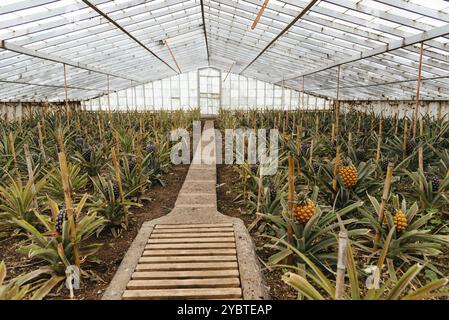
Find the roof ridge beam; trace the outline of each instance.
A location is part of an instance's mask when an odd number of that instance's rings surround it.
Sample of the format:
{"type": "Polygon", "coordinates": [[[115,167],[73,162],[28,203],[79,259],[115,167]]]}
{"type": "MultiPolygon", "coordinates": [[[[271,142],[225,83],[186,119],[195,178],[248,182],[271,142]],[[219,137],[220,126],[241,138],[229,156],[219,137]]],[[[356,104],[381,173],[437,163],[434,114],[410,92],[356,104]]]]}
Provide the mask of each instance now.
{"type": "Polygon", "coordinates": [[[293,21],[288,24],[268,45],[243,69],[239,74],[241,74],[253,64],[259,57],[263,55],[263,53],[267,50],[294,25],[296,24],[296,22],[302,18],[319,0],[312,0],[293,20],[293,21]]]}
{"type": "Polygon", "coordinates": [[[204,1],[202,0],[200,0],[201,11],[201,15],[202,19],[203,29],[205,40],[206,45],[207,57],[208,62],[210,62],[210,55],[208,41],[206,26],[205,18],[204,1]]]}
{"type": "Polygon", "coordinates": [[[366,50],[362,52],[336,62],[331,63],[321,67],[308,71],[302,73],[297,75],[292,75],[288,76],[285,80],[292,80],[300,77],[307,76],[336,67],[340,65],[346,64],[371,57],[384,53],[388,52],[429,40],[449,34],[449,24],[439,27],[411,36],[405,38],[400,40],[393,41],[384,46],[381,46],[378,48],[366,50]]]}
{"type": "Polygon", "coordinates": [[[164,60],[161,58],[136,38],[114,20],[107,15],[94,5],[87,0],[82,0],[85,4],[92,8],[95,11],[106,19],[117,28],[124,33],[130,38],[143,48],[146,50],[157,59],[177,74],[180,74],[175,69],[164,60]]]}

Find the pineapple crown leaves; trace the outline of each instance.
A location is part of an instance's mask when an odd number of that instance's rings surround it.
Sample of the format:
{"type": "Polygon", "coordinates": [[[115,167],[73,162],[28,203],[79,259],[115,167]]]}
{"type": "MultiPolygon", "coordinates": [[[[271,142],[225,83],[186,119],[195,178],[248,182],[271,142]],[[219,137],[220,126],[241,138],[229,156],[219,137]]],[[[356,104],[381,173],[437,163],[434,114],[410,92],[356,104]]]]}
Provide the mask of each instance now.
{"type": "Polygon", "coordinates": [[[340,163],[339,165],[345,167],[353,165],[353,163],[351,159],[349,157],[341,156],[340,163]]]}
{"type": "Polygon", "coordinates": [[[297,195],[296,200],[294,203],[296,203],[300,205],[307,205],[309,201],[313,201],[308,197],[309,192],[305,190],[306,191],[301,192],[297,195]]]}

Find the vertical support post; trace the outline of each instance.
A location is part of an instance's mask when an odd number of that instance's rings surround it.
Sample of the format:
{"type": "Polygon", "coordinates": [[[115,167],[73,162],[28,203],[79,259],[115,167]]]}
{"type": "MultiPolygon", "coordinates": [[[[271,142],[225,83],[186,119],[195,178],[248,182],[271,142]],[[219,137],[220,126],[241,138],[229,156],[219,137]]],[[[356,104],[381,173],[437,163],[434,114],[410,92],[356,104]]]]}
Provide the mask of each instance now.
{"type": "Polygon", "coordinates": [[[61,126],[59,126],[58,129],[58,134],[57,138],[58,142],[59,152],[65,153],[63,152],[65,152],[62,130],[61,126]]]}
{"type": "Polygon", "coordinates": [[[420,89],[421,81],[422,67],[423,47],[424,43],[422,42],[421,41],[420,52],[418,70],[417,88],[416,91],[416,102],[413,120],[413,138],[416,138],[416,132],[417,120],[419,116],[420,100],[420,89]]]}
{"type": "Polygon", "coordinates": [[[395,114],[395,128],[394,133],[396,136],[398,132],[399,116],[399,112],[398,110],[395,114]]]}
{"type": "Polygon", "coordinates": [[[108,113],[110,114],[111,111],[110,106],[111,108],[110,95],[110,84],[109,73],[107,76],[107,91],[108,99],[107,97],[108,101],[108,113]]]}
{"type": "Polygon", "coordinates": [[[262,170],[259,170],[258,190],[257,198],[257,202],[256,213],[259,213],[260,208],[261,198],[263,187],[263,179],[262,170]]]}
{"type": "Polygon", "coordinates": [[[39,120],[38,125],[38,129],[39,145],[43,158],[46,159],[46,155],[44,145],[44,141],[43,143],[44,137],[43,138],[42,128],[39,120]]]}
{"type": "Polygon", "coordinates": [[[379,161],[380,159],[381,152],[382,136],[382,113],[380,114],[379,123],[378,140],[376,156],[376,161],[379,161]]]}
{"type": "Polygon", "coordinates": [[[68,121],[70,117],[69,113],[70,113],[69,109],[68,98],[67,78],[67,67],[65,63],[63,64],[64,70],[64,86],[65,100],[66,114],[68,121]]]}
{"type": "Polygon", "coordinates": [[[73,209],[70,186],[69,175],[65,153],[63,152],[59,152],[58,155],[59,162],[64,193],[66,207],[68,220],[70,238],[73,245],[73,251],[75,262],[75,264],[79,269],[80,265],[80,256],[77,242],[76,241],[76,226],[74,218],[73,209]]]}
{"type": "MultiPolygon", "coordinates": [[[[384,219],[384,215],[386,206],[388,199],[393,171],[394,164],[391,161],[388,165],[384,186],[381,202],[379,209],[378,216],[378,221],[380,225],[381,226],[384,219]]],[[[380,237],[380,230],[376,230],[376,234],[374,240],[373,248],[373,252],[377,251],[377,242],[379,241],[380,237]]]]}
{"type": "MultiPolygon", "coordinates": [[[[289,154],[288,157],[288,205],[290,217],[290,220],[287,227],[287,239],[289,244],[293,245],[293,229],[292,225],[294,217],[293,218],[293,213],[295,193],[295,191],[294,160],[291,154],[289,154]]],[[[292,264],[292,255],[290,255],[287,260],[287,264],[292,264]]]]}
{"type": "MultiPolygon", "coordinates": [[[[424,173],[423,153],[422,143],[420,143],[418,147],[418,160],[419,170],[423,172],[424,173]]],[[[422,181],[420,179],[419,187],[422,194],[424,190],[424,186],[422,181]]],[[[420,196],[420,203],[422,209],[424,206],[424,201],[421,195],[420,196]]]]}
{"type": "Polygon", "coordinates": [[[408,125],[407,119],[404,119],[404,125],[403,142],[403,159],[405,159],[407,155],[407,147],[408,133],[407,129],[408,131],[407,123],[408,125]]]}
{"type": "Polygon", "coordinates": [[[441,125],[442,113],[442,102],[440,101],[438,105],[437,118],[438,121],[441,125]]]}
{"type": "Polygon", "coordinates": [[[346,232],[342,230],[339,232],[338,247],[337,273],[336,276],[336,283],[335,300],[342,300],[344,295],[344,284],[346,264],[345,263],[347,248],[348,241],[346,232]]]}
{"type": "Polygon", "coordinates": [[[335,138],[337,138],[338,140],[339,130],[339,126],[340,106],[339,91],[340,87],[340,65],[338,65],[337,68],[337,83],[336,94],[335,113],[335,133],[334,131],[335,138]]]}
{"type": "Polygon", "coordinates": [[[340,163],[340,157],[341,147],[338,145],[336,148],[336,156],[334,165],[333,178],[332,184],[334,192],[336,193],[337,189],[337,178],[338,170],[340,163]]]}

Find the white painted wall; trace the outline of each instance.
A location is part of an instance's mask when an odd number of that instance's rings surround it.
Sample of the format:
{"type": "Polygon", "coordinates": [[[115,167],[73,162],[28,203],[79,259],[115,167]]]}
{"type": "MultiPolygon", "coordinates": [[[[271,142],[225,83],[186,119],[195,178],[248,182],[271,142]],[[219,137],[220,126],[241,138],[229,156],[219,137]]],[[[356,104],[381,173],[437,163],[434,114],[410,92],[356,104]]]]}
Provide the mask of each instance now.
{"type": "MultiPolygon", "coordinates": [[[[400,118],[405,117],[412,118],[415,110],[416,102],[414,101],[341,101],[341,107],[343,111],[347,111],[351,109],[370,113],[372,110],[376,115],[381,113],[386,116],[393,116],[397,113],[400,118]]],[[[440,117],[449,121],[449,101],[421,101],[419,113],[420,116],[428,115],[437,119],[440,117]]]]}

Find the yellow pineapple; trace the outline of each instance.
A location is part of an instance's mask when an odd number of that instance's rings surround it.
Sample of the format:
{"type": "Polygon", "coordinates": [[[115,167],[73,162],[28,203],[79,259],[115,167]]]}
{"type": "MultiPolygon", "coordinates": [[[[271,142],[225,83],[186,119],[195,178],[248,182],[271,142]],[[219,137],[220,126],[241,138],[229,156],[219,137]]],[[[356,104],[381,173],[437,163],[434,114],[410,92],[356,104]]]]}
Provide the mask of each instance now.
{"type": "Polygon", "coordinates": [[[350,189],[354,188],[357,183],[358,179],[358,174],[357,169],[352,163],[348,161],[343,161],[343,165],[339,166],[338,173],[340,176],[343,182],[345,188],[350,189]]]}
{"type": "Polygon", "coordinates": [[[303,224],[306,224],[312,217],[315,213],[315,205],[312,200],[308,198],[303,194],[302,193],[299,197],[298,203],[294,205],[293,210],[293,214],[295,219],[299,222],[303,224]]]}
{"type": "Polygon", "coordinates": [[[401,232],[406,229],[408,224],[406,215],[400,210],[397,210],[393,218],[393,221],[397,231],[400,232],[401,232]]]}

